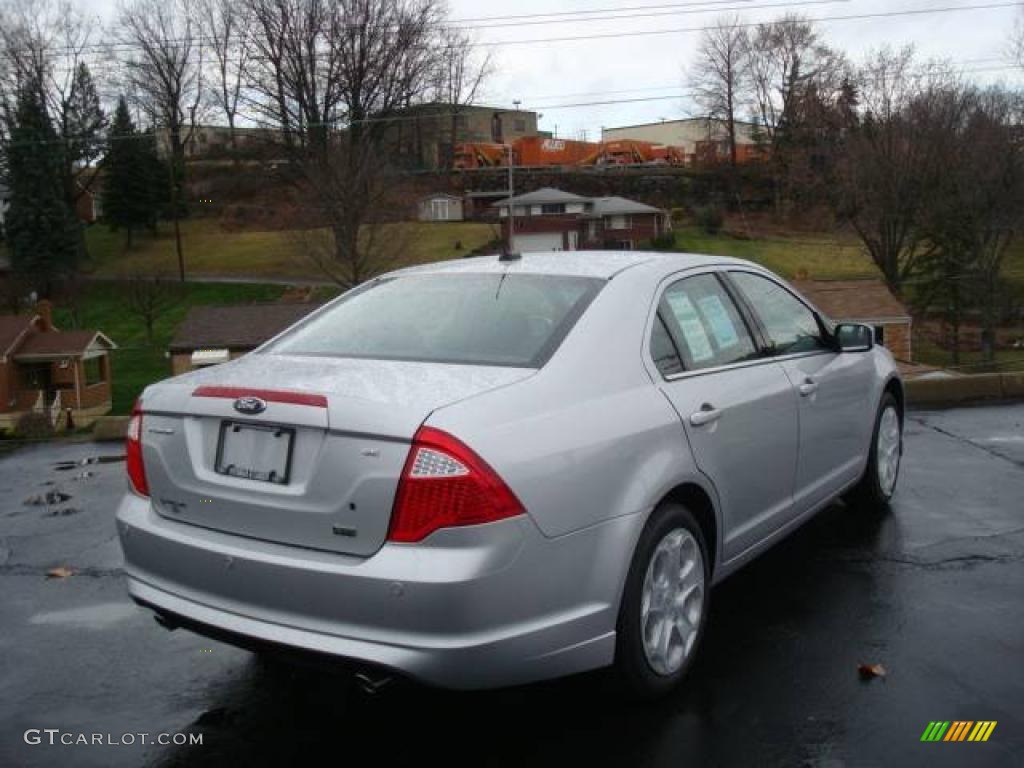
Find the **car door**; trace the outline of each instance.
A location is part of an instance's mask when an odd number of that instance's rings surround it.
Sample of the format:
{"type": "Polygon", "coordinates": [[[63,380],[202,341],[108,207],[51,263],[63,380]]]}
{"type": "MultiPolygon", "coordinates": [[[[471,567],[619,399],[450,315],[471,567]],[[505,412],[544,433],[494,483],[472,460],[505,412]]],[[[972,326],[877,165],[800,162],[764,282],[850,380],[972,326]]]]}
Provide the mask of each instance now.
{"type": "Polygon", "coordinates": [[[650,341],[651,356],[661,376],[660,387],[679,415],[697,465],[714,485],[720,500],[723,522],[723,560],[729,560],[766,538],[790,516],[798,443],[796,395],[783,369],[773,361],[764,359],[756,336],[716,272],[707,272],[679,279],[666,287],[660,298],[650,341]]]}
{"type": "Polygon", "coordinates": [[[779,281],[762,273],[734,270],[728,273],[729,279],[753,313],[769,346],[770,352],[786,372],[797,395],[799,414],[799,455],[794,493],[794,513],[799,514],[833,497],[860,475],[867,435],[873,424],[874,409],[869,401],[873,392],[874,369],[869,355],[840,354],[828,336],[822,320],[815,311],[779,281]]]}

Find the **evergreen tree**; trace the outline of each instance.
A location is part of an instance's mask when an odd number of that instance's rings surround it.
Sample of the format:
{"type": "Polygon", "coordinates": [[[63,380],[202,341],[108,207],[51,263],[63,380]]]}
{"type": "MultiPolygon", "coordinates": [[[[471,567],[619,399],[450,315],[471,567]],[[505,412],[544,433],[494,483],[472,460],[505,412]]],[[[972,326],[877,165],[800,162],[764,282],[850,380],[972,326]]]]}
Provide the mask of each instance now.
{"type": "Polygon", "coordinates": [[[28,82],[19,90],[13,123],[4,152],[7,177],[11,198],[5,219],[12,271],[32,283],[44,297],[52,292],[55,281],[73,272],[76,261],[76,221],[64,198],[62,179],[62,154],[57,136],[42,100],[41,89],[28,82]]]}
{"type": "Polygon", "coordinates": [[[158,220],[161,216],[168,217],[173,215],[170,206],[171,196],[169,167],[166,162],[159,157],[154,129],[150,128],[143,134],[143,138],[138,143],[140,156],[139,161],[145,177],[145,197],[148,214],[148,227],[155,233],[158,220]]]}
{"type": "MultiPolygon", "coordinates": [[[[63,138],[62,183],[64,199],[70,210],[75,211],[81,198],[92,190],[95,173],[92,163],[98,159],[103,151],[106,117],[102,109],[96,84],[86,64],[79,63],[72,78],[70,88],[59,93],[60,101],[54,117],[59,135],[63,138]]],[[[79,262],[88,257],[84,223],[76,218],[75,223],[79,262]]]]}
{"type": "Polygon", "coordinates": [[[104,217],[112,230],[124,230],[126,234],[126,248],[130,248],[134,230],[143,227],[152,226],[154,217],[148,175],[150,171],[145,161],[144,136],[138,133],[132,121],[126,101],[122,96],[118,102],[108,137],[108,147],[105,162],[104,207],[104,217]]]}

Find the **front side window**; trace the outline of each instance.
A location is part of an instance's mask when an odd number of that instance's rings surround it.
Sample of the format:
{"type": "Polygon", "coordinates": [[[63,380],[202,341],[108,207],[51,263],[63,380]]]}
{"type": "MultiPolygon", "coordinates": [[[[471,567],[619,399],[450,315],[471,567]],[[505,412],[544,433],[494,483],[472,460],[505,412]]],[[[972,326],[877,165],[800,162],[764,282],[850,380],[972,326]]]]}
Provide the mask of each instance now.
{"type": "Polygon", "coordinates": [[[686,370],[697,370],[732,364],[757,357],[758,351],[740,313],[717,277],[711,273],[680,280],[669,287],[662,298],[660,313],[682,357],[682,362],[686,370]]]}
{"type": "Polygon", "coordinates": [[[746,272],[732,272],[730,277],[757,314],[764,327],[775,354],[791,354],[829,348],[814,313],[791,293],[776,282],[762,276],[746,272]]]}
{"type": "Polygon", "coordinates": [[[323,312],[298,325],[262,352],[273,354],[302,355],[539,368],[555,350],[605,282],[599,279],[548,275],[435,273],[406,275],[385,279],[350,293],[323,312]]]}

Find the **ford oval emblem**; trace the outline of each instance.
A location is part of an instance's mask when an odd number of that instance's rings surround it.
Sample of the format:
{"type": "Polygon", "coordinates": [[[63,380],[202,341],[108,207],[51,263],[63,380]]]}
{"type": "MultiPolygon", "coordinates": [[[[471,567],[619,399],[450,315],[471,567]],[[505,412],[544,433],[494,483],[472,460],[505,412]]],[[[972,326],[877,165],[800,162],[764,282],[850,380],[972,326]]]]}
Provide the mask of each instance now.
{"type": "Polygon", "coordinates": [[[261,398],[253,396],[245,396],[235,400],[233,406],[235,410],[243,414],[250,415],[254,415],[259,414],[265,411],[267,407],[267,403],[261,398]]]}

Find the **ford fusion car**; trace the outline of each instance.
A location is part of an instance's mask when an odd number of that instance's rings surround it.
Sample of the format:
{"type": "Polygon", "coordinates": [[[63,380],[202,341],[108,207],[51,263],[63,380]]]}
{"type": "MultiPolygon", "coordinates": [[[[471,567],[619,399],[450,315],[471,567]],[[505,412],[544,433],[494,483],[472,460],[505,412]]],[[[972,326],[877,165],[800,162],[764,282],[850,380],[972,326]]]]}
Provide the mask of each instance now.
{"type": "Polygon", "coordinates": [[[777,276],[749,262],[719,257],[625,252],[574,252],[466,259],[393,272],[342,295],[244,358],[149,386],[135,407],[126,444],[130,487],[117,513],[130,594],[168,627],[184,627],[247,647],[312,652],[350,662],[376,683],[394,675],[460,689],[506,686],[612,665],[626,688],[639,695],[663,694],[679,682],[693,662],[707,620],[711,587],[842,495],[851,498],[850,515],[887,502],[896,486],[902,450],[903,390],[893,359],[864,325],[835,325],[777,276]]]}

